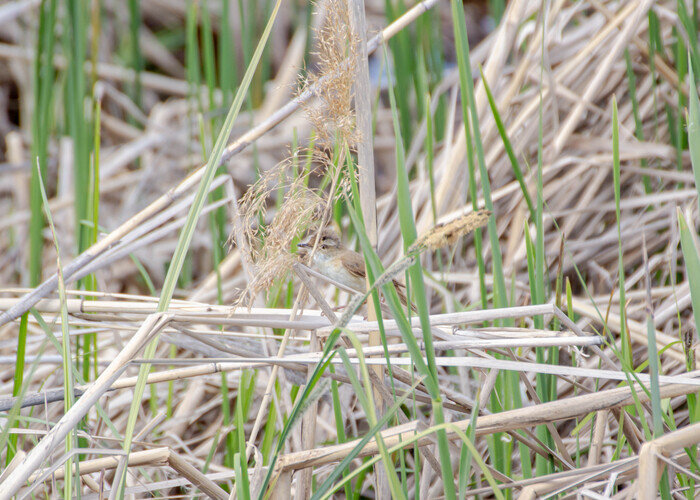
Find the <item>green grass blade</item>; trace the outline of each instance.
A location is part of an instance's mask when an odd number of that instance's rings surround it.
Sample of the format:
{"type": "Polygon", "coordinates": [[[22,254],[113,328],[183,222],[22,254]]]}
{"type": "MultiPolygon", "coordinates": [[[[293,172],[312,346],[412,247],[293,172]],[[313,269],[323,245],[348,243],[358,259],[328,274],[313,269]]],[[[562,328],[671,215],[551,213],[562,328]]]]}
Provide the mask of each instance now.
{"type": "Polygon", "coordinates": [[[492,488],[493,495],[500,500],[505,500],[505,498],[498,486],[491,472],[482,458],[474,443],[473,431],[474,427],[474,421],[470,425],[472,437],[463,432],[454,424],[447,424],[450,428],[462,441],[469,451],[469,455],[474,459],[484,475],[487,481],[492,488]]]}
{"type": "Polygon", "coordinates": [[[647,332],[648,350],[650,385],[650,389],[652,405],[652,410],[653,432],[654,438],[660,437],[663,433],[662,413],[659,382],[660,366],[656,340],[655,328],[652,315],[648,314],[646,320],[647,332]]]}
{"type": "Polygon", "coordinates": [[[142,92],[141,83],[141,73],[143,69],[143,64],[140,46],[140,35],[139,35],[141,24],[140,0],[128,0],[129,16],[129,61],[131,68],[134,72],[134,79],[133,83],[130,87],[130,97],[137,106],[141,107],[141,96],[142,92]]]}
{"type": "Polygon", "coordinates": [[[218,57],[220,86],[223,93],[224,105],[227,105],[233,97],[237,75],[233,36],[230,15],[230,0],[222,0],[220,35],[218,47],[218,57]]]}
{"type": "MultiPolygon", "coordinates": [[[[405,251],[413,244],[417,237],[410,192],[408,174],[405,167],[404,147],[399,122],[398,111],[391,84],[389,94],[393,120],[396,146],[397,194],[400,227],[405,251]]],[[[432,378],[436,390],[438,386],[438,377],[429,316],[429,309],[420,260],[416,259],[415,263],[409,268],[410,282],[413,289],[413,297],[418,310],[425,349],[428,373],[424,374],[432,378]]],[[[446,433],[439,430],[438,435],[438,445],[446,499],[455,498],[455,485],[446,433]]],[[[444,418],[440,393],[438,389],[431,394],[434,421],[438,424],[444,423],[444,418]]],[[[385,58],[388,62],[388,57],[385,50],[385,58]]]]}
{"type": "MultiPolygon", "coordinates": [[[[466,498],[466,492],[469,479],[471,475],[471,465],[473,450],[464,443],[460,456],[459,473],[458,483],[459,485],[459,498],[466,498]]],[[[476,404],[472,409],[472,413],[470,419],[470,423],[465,436],[472,444],[475,440],[476,424],[476,420],[479,414],[478,397],[476,400],[476,404]]]]}
{"type": "Polygon", "coordinates": [[[696,331],[700,331],[700,243],[682,213],[679,208],[677,213],[680,228],[681,246],[685,263],[686,271],[690,287],[692,307],[695,321],[696,331]]]}
{"type": "MultiPolygon", "coordinates": [[[[535,293],[532,297],[533,304],[543,304],[547,300],[544,283],[548,283],[545,266],[544,223],[543,217],[544,213],[543,149],[544,123],[544,107],[542,83],[544,79],[544,65],[540,64],[538,92],[538,135],[537,158],[535,227],[536,233],[534,245],[532,245],[534,270],[531,276],[535,281],[531,286],[535,293]]],[[[536,390],[541,401],[546,402],[550,400],[551,396],[556,390],[557,378],[538,373],[536,377],[537,385],[536,390]]],[[[540,475],[553,472],[553,462],[538,454],[535,460],[536,474],[540,475]]],[[[554,440],[546,426],[537,426],[536,431],[537,437],[547,445],[553,448],[554,440]]],[[[546,22],[541,22],[541,61],[545,60],[544,40],[546,40],[546,22]]],[[[536,362],[544,363],[546,359],[545,348],[536,348],[536,362]]],[[[536,328],[545,328],[543,317],[534,317],[534,324],[536,328]]],[[[550,362],[554,362],[552,349],[550,353],[550,362]]]]}
{"type": "MultiPolygon", "coordinates": [[[[628,91],[632,105],[632,109],[635,125],[635,137],[640,141],[644,141],[643,126],[639,111],[639,105],[637,95],[637,88],[636,77],[633,69],[629,50],[625,50],[625,54],[626,70],[628,86],[628,91]]],[[[647,175],[643,175],[642,180],[646,194],[648,194],[652,192],[650,177],[647,175]]],[[[646,167],[647,163],[646,159],[642,159],[641,162],[642,167],[646,167]]]]}
{"type": "Polygon", "coordinates": [[[677,14],[688,37],[690,47],[690,61],[689,68],[691,65],[696,73],[700,72],[700,49],[698,45],[698,35],[696,25],[696,20],[692,19],[688,11],[684,0],[677,0],[677,14]]]}
{"type": "MultiPolygon", "coordinates": [[[[338,383],[335,379],[331,379],[331,391],[332,403],[338,444],[346,442],[347,438],[345,431],[344,420],[342,413],[342,409],[338,387],[338,383]]],[[[347,464],[339,464],[319,488],[313,493],[326,491],[334,481],[338,478],[341,472],[345,477],[347,464]],[[331,480],[330,476],[334,476],[331,480]]],[[[344,487],[345,497],[351,499],[350,486],[347,483],[344,487]]],[[[386,415],[377,422],[382,428],[385,423],[384,419],[389,419],[388,411],[386,415]]],[[[334,374],[335,370],[333,366],[330,366],[330,373],[334,374]]]]}
{"type": "Polygon", "coordinates": [[[631,346],[629,342],[629,338],[626,332],[626,308],[624,258],[623,256],[621,226],[620,193],[621,189],[620,180],[619,128],[617,103],[615,97],[613,97],[612,120],[613,176],[615,202],[615,206],[618,240],[618,281],[619,287],[620,319],[621,323],[620,334],[622,341],[622,354],[627,366],[632,366],[631,346]]]}
{"type": "Polygon", "coordinates": [[[694,174],[696,189],[700,200],[700,102],[698,97],[697,88],[695,84],[694,71],[691,64],[689,67],[690,81],[689,89],[688,116],[687,120],[688,128],[689,148],[693,172],[694,174]]]}
{"type": "Polygon", "coordinates": [[[426,108],[425,112],[426,122],[426,138],[425,142],[426,158],[426,167],[429,179],[431,208],[433,217],[433,222],[437,224],[437,211],[435,199],[435,187],[434,164],[434,145],[435,137],[433,129],[433,117],[430,108],[430,96],[428,95],[426,99],[426,108]]]}
{"type": "Polygon", "coordinates": [[[214,37],[211,24],[209,4],[207,0],[202,0],[201,31],[202,46],[203,58],[202,56],[204,80],[207,87],[209,99],[209,111],[213,111],[216,105],[214,95],[216,88],[216,73],[215,69],[216,63],[214,49],[214,37]]]}
{"type": "MultiPolygon", "coordinates": [[[[388,42],[392,55],[394,76],[392,84],[392,91],[394,84],[400,120],[401,133],[408,144],[411,140],[412,132],[410,98],[412,93],[410,84],[415,73],[414,63],[415,55],[411,45],[410,37],[407,30],[402,30],[388,42]]],[[[394,6],[392,0],[385,0],[385,9],[388,23],[395,21],[405,10],[402,0],[398,0],[398,6],[394,6]]],[[[387,76],[392,72],[388,69],[387,76]]],[[[386,68],[393,68],[387,64],[386,68]]]]}
{"type": "Polygon", "coordinates": [[[489,11],[496,25],[499,23],[505,11],[505,0],[488,0],[489,7],[489,11]]]}
{"type": "Polygon", "coordinates": [[[481,68],[480,72],[491,110],[498,130],[504,145],[505,150],[509,158],[513,172],[520,186],[524,198],[526,202],[532,218],[534,219],[535,215],[535,210],[525,182],[523,174],[504,125],[499,112],[494,98],[490,88],[481,68]]]}
{"type": "Polygon", "coordinates": [[[238,498],[247,499],[251,498],[247,464],[242,458],[241,453],[236,453],[233,458],[234,465],[234,469],[236,473],[236,489],[238,496],[238,498]]]}
{"type": "MultiPolygon", "coordinates": [[[[74,193],[88,193],[90,170],[89,134],[85,114],[85,106],[84,102],[86,97],[84,67],[86,56],[86,30],[84,4],[80,2],[67,2],[63,42],[64,50],[68,56],[68,69],[66,74],[64,107],[67,123],[67,127],[72,140],[74,158],[73,167],[74,193]]],[[[88,204],[89,196],[76,196],[74,202],[76,239],[78,254],[83,251],[89,246],[90,230],[81,222],[91,218],[88,204]]]]}
{"type": "MultiPolygon", "coordinates": [[[[17,394],[12,396],[16,398],[14,406],[8,412],[3,415],[7,423],[3,425],[0,434],[0,450],[5,449],[8,457],[12,454],[13,458],[16,453],[16,438],[13,445],[13,436],[18,436],[10,431],[16,426],[17,421],[21,419],[21,404],[24,396],[29,386],[33,376],[41,362],[41,358],[49,341],[48,334],[38,348],[36,357],[29,369],[29,375],[24,381],[17,394]]],[[[6,461],[9,463],[11,459],[6,461]]],[[[36,310],[32,309],[32,312],[36,310]]]]}
{"type": "MultiPolygon", "coordinates": [[[[177,245],[167,273],[158,304],[158,312],[167,310],[171,300],[193,236],[198,219],[205,202],[209,188],[216,172],[236,118],[239,112],[251,81],[254,72],[268,38],[282,0],[278,0],[255,52],[220,132],[210,157],[204,168],[204,172],[184,226],[180,233],[177,245]]],[[[125,434],[124,447],[125,451],[129,452],[142,395],[145,388],[146,376],[150,369],[150,364],[143,364],[140,368],[125,434]]],[[[155,354],[158,338],[156,337],[147,347],[143,356],[150,359],[155,354]]],[[[120,490],[119,499],[123,498],[125,485],[122,477],[115,479],[115,484],[120,490]]]]}
{"type": "MultiPolygon", "coordinates": [[[[47,162],[53,96],[54,72],[53,62],[54,52],[54,35],[57,2],[53,0],[41,2],[39,11],[38,39],[33,70],[33,88],[34,106],[32,114],[31,127],[32,140],[31,145],[32,164],[30,184],[29,256],[28,261],[29,284],[33,287],[41,283],[43,246],[44,242],[43,229],[45,223],[40,185],[44,179],[47,162]]],[[[28,318],[28,312],[21,317],[17,341],[16,359],[12,393],[15,397],[20,394],[24,378],[25,362],[24,358],[26,345],[28,318]]],[[[18,441],[18,434],[11,434],[6,459],[8,464],[14,456],[18,441]]]]}
{"type": "MultiPolygon", "coordinates": [[[[73,373],[74,369],[71,352],[71,342],[68,325],[69,325],[65,284],[62,269],[63,269],[57,235],[49,207],[48,199],[45,192],[43,182],[40,181],[39,185],[46,216],[53,238],[56,254],[61,323],[62,338],[61,351],[63,371],[64,397],[64,412],[68,412],[74,403],[74,388],[73,373]]],[[[73,480],[72,467],[73,459],[69,458],[64,465],[66,471],[63,490],[65,498],[73,498],[73,480]]],[[[77,444],[76,440],[77,436],[75,428],[66,436],[65,452],[69,454],[77,444]]]]}
{"type": "Polygon", "coordinates": [[[651,89],[653,98],[653,116],[654,130],[653,137],[658,138],[658,127],[659,123],[658,114],[658,103],[656,90],[657,86],[657,76],[655,56],[657,51],[657,40],[660,40],[660,31],[658,18],[651,8],[648,13],[648,23],[649,27],[647,41],[648,39],[649,61],[648,59],[652,85],[651,89]]]}

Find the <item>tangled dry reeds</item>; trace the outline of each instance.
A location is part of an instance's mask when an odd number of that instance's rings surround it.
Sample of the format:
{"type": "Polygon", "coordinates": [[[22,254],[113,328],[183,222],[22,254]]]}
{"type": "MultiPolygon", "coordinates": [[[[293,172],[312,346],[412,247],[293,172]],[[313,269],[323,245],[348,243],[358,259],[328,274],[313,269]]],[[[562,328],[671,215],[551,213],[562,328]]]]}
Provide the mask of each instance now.
{"type": "MultiPolygon", "coordinates": [[[[214,58],[248,62],[269,13],[252,0],[238,13],[223,10],[227,2],[142,1],[138,34],[146,66],[140,77],[141,94],[132,93],[133,72],[118,59],[123,5],[104,6],[99,47],[85,77],[99,83],[99,100],[87,92],[85,101],[100,108],[99,163],[99,239],[87,251],[77,253],[75,203],[71,178],[79,155],[61,99],[52,100],[45,181],[67,282],[66,300],[60,301],[52,233],[43,231],[42,285],[29,288],[30,188],[37,132],[28,125],[38,101],[31,69],[40,15],[52,3],[14,0],[0,7],[0,133],[4,137],[0,170],[0,392],[1,444],[0,496],[81,494],[81,498],[117,497],[121,470],[126,494],[225,498],[264,495],[403,495],[430,498],[446,495],[541,498],[693,498],[698,474],[697,355],[697,278],[698,188],[692,166],[692,69],[699,63],[694,3],[650,0],[509,1],[498,23],[471,4],[465,7],[470,22],[493,27],[471,46],[471,82],[453,22],[462,22],[463,4],[425,0],[401,12],[402,2],[367,1],[371,134],[359,128],[355,105],[363,34],[353,32],[350,10],[357,0],[318,0],[314,17],[293,2],[283,2],[264,58],[251,86],[248,111],[239,115],[194,236],[175,296],[165,313],[157,298],[203,173],[201,152],[212,150],[222,102],[228,106],[238,83],[225,87],[226,64],[215,67],[215,85],[206,85],[208,38],[214,58]],[[336,309],[353,303],[351,294],[294,265],[293,244],[311,225],[333,221],[344,231],[347,243],[362,251],[375,278],[398,260],[423,317],[393,307],[390,274],[381,282],[387,301],[379,321],[336,309]],[[352,199],[364,179],[355,159],[363,143],[372,147],[376,185],[377,246],[353,220],[361,201],[352,199]],[[151,363],[138,413],[130,412],[143,363],[151,363]],[[224,227],[234,246],[212,236],[225,206],[224,227]],[[425,287],[418,283],[407,255],[417,255],[425,287]],[[243,42],[222,53],[227,28],[243,42]],[[122,450],[129,421],[136,427],[130,449],[122,450]],[[158,338],[154,358],[143,359],[144,345],[158,338]],[[72,406],[68,408],[65,375],[75,383],[72,406]],[[412,208],[415,229],[400,212],[399,206],[412,208]],[[370,336],[381,329],[385,342],[370,346],[370,336]],[[94,291],[77,280],[94,274],[94,291]],[[17,342],[23,327],[27,333],[24,353],[17,342]],[[26,362],[17,381],[17,352],[26,362]],[[405,168],[408,196],[399,187],[405,168]],[[67,365],[64,338],[72,344],[67,365]]],[[[56,46],[57,88],[70,68],[69,54],[56,46]]]]}

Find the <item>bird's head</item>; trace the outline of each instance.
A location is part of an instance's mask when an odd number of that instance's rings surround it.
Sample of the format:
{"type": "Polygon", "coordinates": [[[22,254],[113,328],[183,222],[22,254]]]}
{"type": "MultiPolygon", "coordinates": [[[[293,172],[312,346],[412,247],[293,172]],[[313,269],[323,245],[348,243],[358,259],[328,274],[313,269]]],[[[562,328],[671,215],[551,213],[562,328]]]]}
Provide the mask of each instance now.
{"type": "MultiPolygon", "coordinates": [[[[321,233],[317,249],[317,254],[326,256],[330,256],[343,249],[342,246],[339,235],[332,229],[327,227],[322,230],[321,233]]],[[[318,231],[313,231],[308,233],[305,239],[297,245],[299,253],[304,256],[311,252],[318,236],[318,231]]]]}

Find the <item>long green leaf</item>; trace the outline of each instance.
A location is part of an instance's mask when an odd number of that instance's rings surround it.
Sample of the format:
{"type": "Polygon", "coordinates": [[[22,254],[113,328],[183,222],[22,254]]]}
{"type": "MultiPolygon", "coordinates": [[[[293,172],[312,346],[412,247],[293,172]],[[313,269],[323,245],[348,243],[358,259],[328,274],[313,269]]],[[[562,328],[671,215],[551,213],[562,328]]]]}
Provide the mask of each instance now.
{"type": "Polygon", "coordinates": [[[688,224],[679,208],[677,214],[679,223],[681,244],[686,270],[690,287],[692,307],[695,321],[696,331],[700,331],[700,243],[688,224]]]}
{"type": "MultiPolygon", "coordinates": [[[[166,311],[171,300],[193,236],[198,219],[205,202],[210,186],[220,162],[234,123],[238,115],[254,73],[268,38],[282,0],[277,0],[270,18],[228,113],[222,129],[219,134],[211,155],[207,163],[204,167],[204,172],[184,226],[180,233],[177,245],[167,273],[158,304],[158,311],[166,311]]],[[[146,363],[141,365],[136,385],[134,389],[134,397],[130,410],[124,441],[124,450],[128,453],[130,449],[141,399],[145,387],[147,374],[150,370],[150,364],[146,363]]],[[[145,348],[144,357],[148,359],[153,357],[157,348],[158,336],[145,348]]],[[[115,479],[115,484],[120,490],[119,498],[123,500],[125,486],[123,476],[115,479]]]]}
{"type": "MultiPolygon", "coordinates": [[[[419,315],[428,369],[425,375],[430,378],[435,389],[431,394],[434,421],[438,424],[444,423],[444,418],[435,359],[435,353],[432,342],[432,334],[429,316],[429,309],[420,260],[416,259],[409,269],[410,281],[419,315]]],[[[405,167],[405,154],[396,101],[394,97],[393,88],[390,83],[389,93],[395,136],[397,197],[400,226],[405,253],[417,238],[409,185],[408,173],[405,167]]],[[[450,499],[455,498],[455,485],[448,442],[445,430],[438,432],[438,447],[445,491],[445,498],[450,499]]],[[[391,312],[396,316],[405,316],[400,308],[396,311],[391,312]]],[[[396,291],[392,284],[392,295],[396,295],[396,291]]],[[[413,338],[413,334],[409,330],[405,331],[413,338]]],[[[385,60],[389,60],[385,49],[385,60]]]]}
{"type": "Polygon", "coordinates": [[[620,314],[620,334],[622,342],[622,354],[628,366],[632,366],[631,348],[626,331],[626,310],[625,281],[624,260],[622,244],[621,227],[621,213],[620,204],[621,200],[620,171],[619,136],[619,128],[617,102],[613,95],[612,122],[613,177],[615,204],[615,209],[617,225],[618,241],[618,276],[619,292],[620,314]]]}
{"type": "MultiPolygon", "coordinates": [[[[471,198],[473,211],[478,209],[477,199],[478,199],[476,183],[476,167],[474,161],[474,147],[472,141],[471,127],[469,117],[469,81],[471,77],[471,69],[469,65],[468,55],[469,51],[464,12],[462,3],[452,0],[451,5],[457,60],[460,82],[462,116],[465,136],[468,172],[469,194],[471,198]]],[[[474,236],[474,245],[478,269],[481,301],[482,308],[486,309],[488,305],[485,278],[485,265],[483,257],[482,240],[482,234],[481,229],[476,229],[474,236]]]]}
{"type": "Polygon", "coordinates": [[[694,175],[696,188],[698,192],[699,201],[700,199],[700,102],[698,97],[697,88],[695,84],[694,71],[692,66],[689,62],[689,88],[688,117],[687,122],[688,126],[689,148],[694,175]]]}
{"type": "MultiPolygon", "coordinates": [[[[40,179],[39,185],[46,215],[53,238],[56,254],[61,323],[62,339],[61,353],[62,357],[64,393],[64,412],[68,412],[74,403],[74,387],[73,374],[74,368],[72,363],[71,348],[71,341],[69,333],[69,326],[65,282],[63,277],[62,266],[57,234],[55,228],[49,207],[48,199],[43,184],[40,179]]],[[[72,458],[68,458],[65,465],[66,472],[64,482],[64,498],[72,498],[73,487],[72,458]]],[[[66,437],[65,450],[68,455],[76,445],[77,432],[74,428],[66,437]]]]}
{"type": "MultiPolygon", "coordinates": [[[[460,77],[460,90],[462,98],[463,116],[466,131],[467,123],[470,117],[474,140],[473,144],[479,167],[480,180],[486,209],[493,212],[493,206],[488,168],[487,169],[476,104],[474,86],[474,81],[472,73],[466,23],[463,8],[459,6],[457,0],[452,0],[453,25],[456,37],[456,47],[458,54],[458,62],[460,77]],[[469,113],[466,112],[465,103],[469,106],[469,113]]],[[[496,307],[507,307],[507,302],[505,280],[503,272],[502,259],[494,214],[489,218],[487,230],[491,247],[494,288],[494,302],[496,307]]],[[[476,204],[476,198],[471,201],[476,204]]]]}
{"type": "Polygon", "coordinates": [[[491,110],[498,130],[504,145],[505,150],[509,158],[513,172],[520,186],[524,198],[528,206],[532,218],[534,219],[535,215],[535,210],[525,182],[523,174],[504,125],[499,112],[494,98],[490,88],[481,68],[480,72],[491,110]]]}

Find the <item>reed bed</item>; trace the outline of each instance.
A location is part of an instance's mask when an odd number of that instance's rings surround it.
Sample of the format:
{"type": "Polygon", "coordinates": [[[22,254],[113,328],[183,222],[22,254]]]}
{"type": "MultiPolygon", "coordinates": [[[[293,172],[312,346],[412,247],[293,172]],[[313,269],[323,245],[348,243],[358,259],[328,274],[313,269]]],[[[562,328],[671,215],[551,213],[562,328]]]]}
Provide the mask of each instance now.
{"type": "Polygon", "coordinates": [[[73,2],[9,0],[0,10],[0,498],[488,498],[695,498],[700,475],[697,336],[700,323],[700,132],[698,13],[697,1],[515,0],[508,2],[321,0],[316,2],[186,1],[73,2]],[[364,256],[368,288],[364,295],[317,272],[295,253],[299,240],[321,224],[337,228],[345,244],[364,256]],[[412,307],[403,307],[394,280],[403,282],[412,307]]]}

